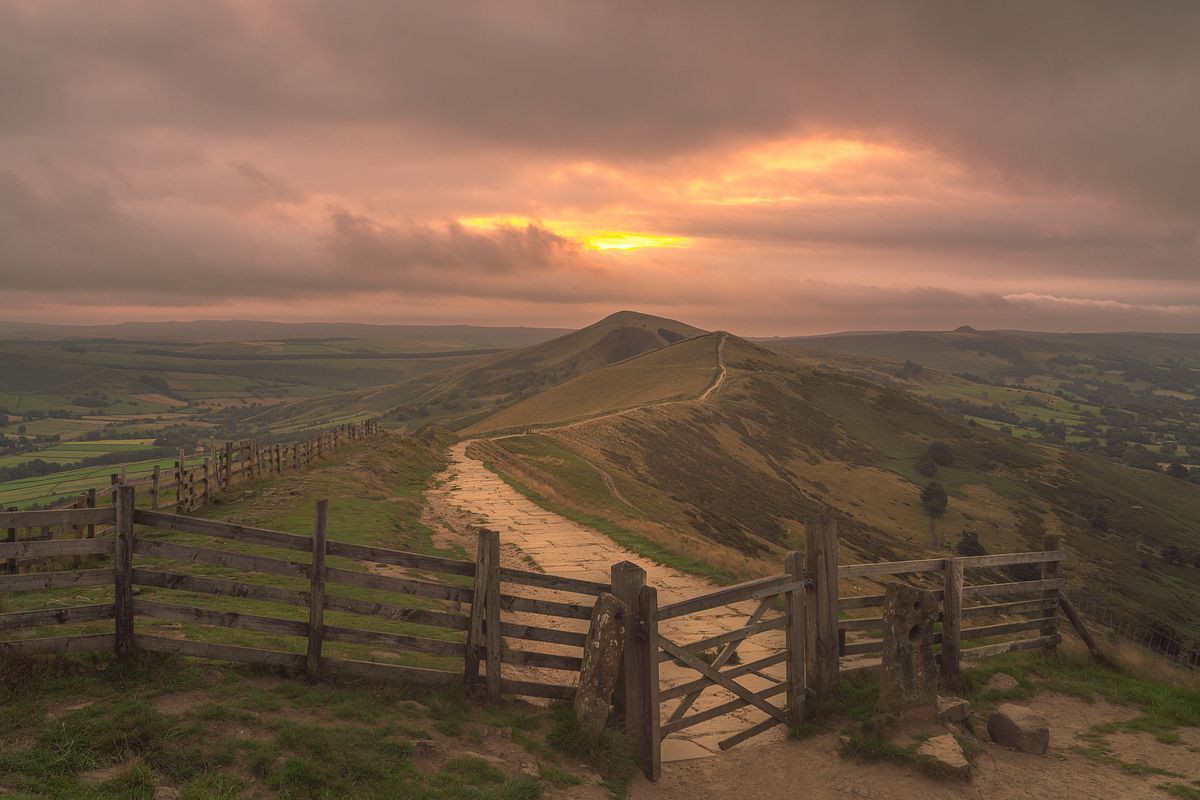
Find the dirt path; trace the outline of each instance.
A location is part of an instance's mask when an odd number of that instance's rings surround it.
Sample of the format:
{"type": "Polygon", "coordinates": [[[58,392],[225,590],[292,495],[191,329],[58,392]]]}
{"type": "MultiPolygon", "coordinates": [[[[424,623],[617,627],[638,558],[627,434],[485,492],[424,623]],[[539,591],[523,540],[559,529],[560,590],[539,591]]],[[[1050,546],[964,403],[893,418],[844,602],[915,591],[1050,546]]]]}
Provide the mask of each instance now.
{"type": "Polygon", "coordinates": [[[1097,763],[1074,749],[1089,742],[1079,737],[1093,725],[1123,721],[1138,716],[1137,710],[1101,701],[1089,702],[1065,695],[1039,694],[1025,702],[1045,717],[1050,729],[1050,749],[1045,756],[1028,755],[997,744],[983,744],[974,760],[973,775],[967,784],[930,779],[910,767],[888,763],[863,764],[841,757],[836,734],[830,733],[797,742],[781,742],[748,750],[736,748],[721,758],[664,765],[662,780],[654,785],[639,777],[631,794],[632,800],[695,800],[699,798],[803,797],[812,800],[859,798],[890,800],[971,798],[981,800],[1086,800],[1104,798],[1159,800],[1168,797],[1159,784],[1174,783],[1191,786],[1200,775],[1200,729],[1180,729],[1180,744],[1164,744],[1149,733],[1125,733],[1110,737],[1113,755],[1122,760],[1179,773],[1175,776],[1131,774],[1114,765],[1097,763]]]}

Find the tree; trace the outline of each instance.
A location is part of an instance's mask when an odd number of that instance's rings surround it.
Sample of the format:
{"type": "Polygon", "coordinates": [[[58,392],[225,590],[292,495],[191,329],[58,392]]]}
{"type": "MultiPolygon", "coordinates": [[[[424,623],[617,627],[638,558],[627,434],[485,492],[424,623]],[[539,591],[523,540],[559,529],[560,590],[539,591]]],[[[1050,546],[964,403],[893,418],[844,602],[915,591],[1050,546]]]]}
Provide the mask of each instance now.
{"type": "Polygon", "coordinates": [[[925,477],[933,477],[936,473],[937,468],[935,463],[928,453],[924,452],[916,459],[915,466],[916,471],[921,475],[925,477]]]}
{"type": "Polygon", "coordinates": [[[933,442],[928,446],[926,451],[931,460],[936,464],[940,466],[949,466],[954,463],[954,459],[952,451],[949,445],[943,442],[933,442]]]}
{"type": "Polygon", "coordinates": [[[1174,462],[1166,469],[1167,474],[1172,477],[1182,479],[1187,479],[1189,476],[1189,470],[1182,464],[1178,462],[1174,462]]]}
{"type": "Polygon", "coordinates": [[[979,541],[979,535],[977,531],[969,530],[964,530],[960,535],[959,541],[956,547],[956,551],[963,556],[978,556],[987,555],[987,551],[979,541]]]}
{"type": "Polygon", "coordinates": [[[948,505],[948,496],[943,486],[935,481],[931,481],[923,489],[920,496],[921,505],[930,518],[930,528],[932,545],[939,546],[936,529],[936,521],[944,515],[948,505]]]}

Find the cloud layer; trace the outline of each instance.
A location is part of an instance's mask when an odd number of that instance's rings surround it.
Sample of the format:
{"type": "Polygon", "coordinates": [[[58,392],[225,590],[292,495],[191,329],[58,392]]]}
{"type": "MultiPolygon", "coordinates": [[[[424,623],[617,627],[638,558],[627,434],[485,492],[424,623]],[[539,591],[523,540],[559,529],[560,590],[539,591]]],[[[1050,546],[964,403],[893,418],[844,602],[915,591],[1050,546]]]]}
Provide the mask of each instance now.
{"type": "Polygon", "coordinates": [[[103,321],[115,314],[146,318],[241,316],[580,324],[617,306],[643,308],[756,334],[959,324],[1045,329],[1200,329],[1200,47],[1200,6],[1190,2],[928,3],[457,3],[173,3],[16,0],[0,7],[0,317],[103,321]]]}

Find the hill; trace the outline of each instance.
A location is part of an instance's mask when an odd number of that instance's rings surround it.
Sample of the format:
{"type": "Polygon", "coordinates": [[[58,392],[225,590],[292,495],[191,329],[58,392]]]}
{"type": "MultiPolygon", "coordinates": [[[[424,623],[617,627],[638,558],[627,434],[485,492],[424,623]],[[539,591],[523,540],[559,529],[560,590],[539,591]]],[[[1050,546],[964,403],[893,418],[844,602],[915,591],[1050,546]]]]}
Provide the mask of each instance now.
{"type": "Polygon", "coordinates": [[[464,430],[464,435],[477,435],[483,432],[560,424],[643,406],[666,403],[697,396],[721,376],[720,353],[723,334],[705,334],[654,350],[608,367],[583,374],[519,402],[464,430]]]}
{"type": "Polygon", "coordinates": [[[920,332],[853,334],[766,341],[780,352],[802,353],[918,393],[948,409],[975,418],[978,424],[1021,429],[1020,435],[1080,449],[1150,470],[1200,467],[1200,334],[1055,334],[999,331],[981,332],[962,327],[954,332],[920,332]]]}
{"type": "MultiPolygon", "coordinates": [[[[1200,486],[1057,446],[1018,439],[930,405],[908,392],[729,336],[724,350],[725,380],[705,401],[653,405],[648,409],[473,445],[475,453],[533,495],[648,538],[667,549],[746,575],[777,567],[780,553],[800,543],[803,521],[814,513],[833,512],[840,516],[845,561],[933,557],[979,546],[989,553],[1040,548],[1044,532],[1061,533],[1069,553],[1069,591],[1086,594],[1108,608],[1151,620],[1176,639],[1200,642],[1200,584],[1188,559],[1200,553],[1200,486]],[[921,501],[922,490],[932,479],[944,486],[949,501],[942,517],[932,521],[921,501]]],[[[576,419],[601,410],[585,392],[565,391],[567,384],[512,409],[526,426],[576,419]],[[537,409],[548,410],[545,420],[532,419],[537,409]]],[[[638,397],[620,392],[648,359],[666,360],[690,350],[677,346],[589,374],[588,385],[609,388],[602,407],[636,406],[638,397]]],[[[513,418],[499,415],[472,430],[485,430],[513,418]]]]}

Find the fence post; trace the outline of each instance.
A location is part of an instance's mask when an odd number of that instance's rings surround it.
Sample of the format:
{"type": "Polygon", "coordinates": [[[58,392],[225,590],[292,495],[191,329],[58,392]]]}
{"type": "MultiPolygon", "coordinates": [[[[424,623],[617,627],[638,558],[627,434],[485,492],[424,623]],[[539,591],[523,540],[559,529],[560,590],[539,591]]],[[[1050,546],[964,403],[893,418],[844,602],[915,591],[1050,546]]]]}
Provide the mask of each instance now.
{"type": "Polygon", "coordinates": [[[638,662],[644,666],[645,688],[643,697],[644,709],[643,753],[645,774],[650,781],[658,781],[661,776],[661,749],[658,653],[658,612],[657,589],[652,586],[643,586],[639,593],[639,603],[641,614],[634,625],[638,630],[638,662]]]}
{"type": "MultiPolygon", "coordinates": [[[[806,588],[802,587],[786,592],[785,601],[788,618],[786,636],[788,659],[786,663],[786,679],[788,683],[787,703],[793,727],[799,726],[805,718],[806,684],[805,677],[806,655],[806,588]]],[[[793,582],[802,580],[805,576],[804,554],[798,551],[789,551],[785,557],[784,570],[793,582]]]]}
{"type": "MultiPolygon", "coordinates": [[[[1039,632],[1041,636],[1052,636],[1057,633],[1058,623],[1056,609],[1048,609],[1044,611],[1046,621],[1039,632]]],[[[1042,580],[1052,580],[1057,578],[1059,573],[1059,562],[1055,561],[1042,562],[1041,575],[1042,580]]],[[[1059,535],[1054,533],[1048,533],[1043,536],[1042,546],[1044,551],[1058,551],[1060,543],[1059,535]]],[[[1043,599],[1057,604],[1059,592],[1055,587],[1043,591],[1043,599]]],[[[1043,647],[1043,655],[1050,657],[1056,656],[1057,644],[1052,642],[1043,647]]]]}
{"type": "Polygon", "coordinates": [[[203,501],[203,505],[207,506],[212,503],[212,480],[211,457],[205,457],[203,464],[203,478],[204,482],[203,501]]]}
{"type": "MultiPolygon", "coordinates": [[[[89,488],[87,491],[86,508],[96,508],[96,503],[97,493],[95,488],[89,488]]],[[[87,524],[86,537],[90,539],[95,537],[96,527],[94,523],[87,524]]]]}
{"type": "Polygon", "coordinates": [[[118,487],[120,483],[120,478],[119,473],[112,473],[110,476],[110,487],[113,487],[111,491],[111,504],[115,507],[117,504],[117,491],[115,487],[118,487]]]}
{"type": "Polygon", "coordinates": [[[176,513],[180,513],[186,509],[184,500],[185,496],[184,477],[184,473],[186,466],[184,450],[181,447],[178,452],[178,460],[175,465],[176,471],[176,513]]]}
{"type": "Polygon", "coordinates": [[[635,752],[644,753],[644,740],[647,727],[646,715],[647,675],[649,665],[644,663],[645,649],[639,642],[639,622],[645,619],[645,613],[641,607],[642,591],[646,581],[646,571],[635,563],[624,561],[613,565],[610,570],[612,593],[626,605],[625,637],[621,668],[615,698],[617,708],[624,718],[626,732],[633,741],[635,752]]]}
{"type": "Polygon", "coordinates": [[[115,576],[114,597],[115,633],[114,643],[116,656],[124,659],[132,654],[134,645],[132,578],[132,560],[134,541],[134,487],[121,485],[117,490],[116,525],[114,548],[114,572],[115,576]]]}
{"type": "MultiPolygon", "coordinates": [[[[18,570],[18,563],[16,557],[7,559],[7,572],[10,574],[16,574],[18,570]]],[[[17,527],[8,527],[6,541],[12,543],[17,541],[17,527]]],[[[6,510],[10,512],[14,512],[18,510],[14,505],[6,510]]]]}
{"type": "Polygon", "coordinates": [[[325,601],[325,573],[328,500],[322,499],[315,502],[315,520],[310,573],[309,614],[309,626],[307,644],[306,674],[309,679],[318,680],[321,673],[321,655],[323,640],[323,612],[325,601]]]}
{"type": "Polygon", "coordinates": [[[964,580],[964,562],[959,558],[947,558],[944,563],[943,612],[942,617],[940,661],[943,680],[947,686],[957,689],[965,688],[960,669],[961,618],[964,580]]]}
{"type": "Polygon", "coordinates": [[[158,510],[160,501],[160,482],[161,478],[159,465],[155,464],[152,472],[151,495],[151,506],[153,510],[158,510]]]}
{"type": "Polygon", "coordinates": [[[500,700],[501,686],[500,578],[499,532],[481,528],[478,532],[475,580],[472,598],[465,678],[469,688],[479,683],[478,669],[481,647],[483,651],[486,690],[489,701],[500,700]]]}
{"type": "Polygon", "coordinates": [[[832,516],[822,515],[809,521],[806,527],[805,548],[805,562],[811,577],[806,606],[807,622],[806,629],[807,685],[813,689],[819,703],[827,700],[836,686],[839,678],[839,645],[837,627],[838,599],[838,562],[836,521],[832,516]]]}
{"type": "Polygon", "coordinates": [[[233,446],[233,441],[226,441],[224,444],[223,467],[224,467],[222,484],[223,488],[228,489],[232,482],[233,446]]]}

